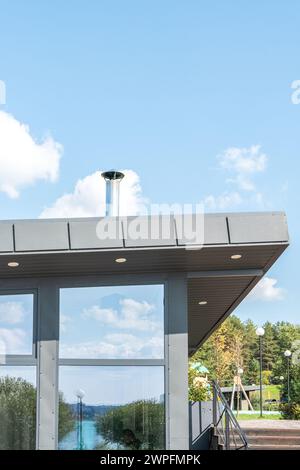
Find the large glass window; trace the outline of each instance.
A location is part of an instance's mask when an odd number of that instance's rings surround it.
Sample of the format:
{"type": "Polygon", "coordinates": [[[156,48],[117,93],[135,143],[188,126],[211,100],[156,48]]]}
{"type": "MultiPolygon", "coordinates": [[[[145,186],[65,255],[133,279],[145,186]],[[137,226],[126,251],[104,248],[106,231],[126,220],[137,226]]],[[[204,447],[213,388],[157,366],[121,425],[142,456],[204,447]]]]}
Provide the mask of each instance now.
{"type": "Polygon", "coordinates": [[[33,350],[33,294],[0,295],[0,356],[14,354],[31,355],[33,350]]]}
{"type": "Polygon", "coordinates": [[[106,358],[112,359],[117,358],[125,359],[136,358],[142,359],[163,358],[164,354],[164,292],[163,285],[137,285],[129,286],[91,287],[60,289],[60,358],[85,358],[89,359],[106,358]]]}
{"type": "Polygon", "coordinates": [[[24,450],[35,449],[36,441],[36,367],[24,366],[14,367],[0,365],[0,450],[24,450]]]}
{"type": "Polygon", "coordinates": [[[143,449],[164,449],[164,367],[158,366],[91,366],[73,367],[61,366],[59,376],[60,397],[59,402],[59,449],[126,449],[130,450],[143,449]]]}

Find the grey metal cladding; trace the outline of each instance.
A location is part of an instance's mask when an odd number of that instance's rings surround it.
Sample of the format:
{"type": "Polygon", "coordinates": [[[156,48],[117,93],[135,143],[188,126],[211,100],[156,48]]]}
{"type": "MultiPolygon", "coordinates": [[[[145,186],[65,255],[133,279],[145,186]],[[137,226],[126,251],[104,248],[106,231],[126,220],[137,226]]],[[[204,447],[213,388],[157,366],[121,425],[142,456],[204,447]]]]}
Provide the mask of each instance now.
{"type": "Polygon", "coordinates": [[[284,213],[265,213],[249,214],[246,213],[242,214],[232,214],[228,216],[228,222],[230,234],[230,239],[231,243],[247,243],[288,242],[289,238],[286,217],[284,213]]]}
{"type": "Polygon", "coordinates": [[[1,224],[0,222],[0,252],[11,252],[14,250],[13,237],[13,227],[12,223],[6,223],[2,222],[1,224]]]}
{"type": "Polygon", "coordinates": [[[66,221],[46,221],[24,221],[15,223],[15,248],[17,252],[28,251],[35,251],[68,250],[69,248],[68,225],[66,221]]]}
{"type": "Polygon", "coordinates": [[[70,239],[71,249],[90,249],[113,248],[123,248],[123,236],[121,223],[117,224],[117,219],[114,220],[105,218],[101,218],[93,220],[71,221],[69,222],[70,232],[70,239]],[[105,237],[101,235],[111,228],[113,231],[113,237],[105,237]],[[109,220],[110,227],[104,225],[109,220]]]}
{"type": "Polygon", "coordinates": [[[222,215],[206,214],[204,221],[204,244],[208,245],[217,244],[228,244],[229,241],[226,216],[222,215]]]}
{"type": "MultiPolygon", "coordinates": [[[[203,233],[198,234],[197,238],[202,238],[202,243],[205,245],[209,245],[228,244],[229,242],[228,231],[227,226],[226,215],[214,214],[205,214],[201,224],[201,218],[198,219],[197,224],[197,228],[203,233]]],[[[198,244],[197,241],[192,241],[186,237],[184,231],[183,226],[184,222],[183,221],[182,216],[175,215],[175,219],[178,241],[178,245],[189,245],[198,244]]],[[[191,216],[186,216],[183,218],[187,219],[191,216]]],[[[193,226],[195,227],[195,223],[193,226]]]]}
{"type": "Polygon", "coordinates": [[[148,216],[126,217],[122,218],[123,226],[125,248],[145,247],[168,246],[176,246],[177,242],[176,238],[174,217],[172,216],[156,215],[158,216],[148,216]]]}

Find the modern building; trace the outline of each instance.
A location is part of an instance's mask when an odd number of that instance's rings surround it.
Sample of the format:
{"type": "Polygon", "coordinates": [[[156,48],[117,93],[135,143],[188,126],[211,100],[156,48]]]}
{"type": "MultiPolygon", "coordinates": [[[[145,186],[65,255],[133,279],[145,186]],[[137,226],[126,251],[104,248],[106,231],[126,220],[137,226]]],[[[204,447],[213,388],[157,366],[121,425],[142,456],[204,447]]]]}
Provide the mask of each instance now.
{"type": "MultiPolygon", "coordinates": [[[[204,216],[204,232],[203,247],[191,242],[180,234],[180,221],[176,216],[142,217],[147,224],[163,224],[169,228],[168,239],[133,236],[123,218],[115,218],[118,228],[116,237],[100,238],[98,218],[0,221],[0,228],[0,376],[3,390],[6,376],[12,380],[5,385],[16,388],[21,409],[19,419],[13,422],[19,410],[7,410],[4,396],[0,389],[0,433],[13,436],[6,445],[41,449],[76,448],[78,432],[71,423],[69,413],[71,407],[75,408],[79,396],[83,403],[83,447],[144,448],[189,449],[188,359],[249,293],[288,246],[288,233],[285,213],[260,213],[208,214],[204,216]],[[22,442],[17,441],[17,429],[22,426],[22,442]],[[119,422],[115,427],[113,419],[119,422]]],[[[133,225],[136,218],[128,218],[133,225]]]]}

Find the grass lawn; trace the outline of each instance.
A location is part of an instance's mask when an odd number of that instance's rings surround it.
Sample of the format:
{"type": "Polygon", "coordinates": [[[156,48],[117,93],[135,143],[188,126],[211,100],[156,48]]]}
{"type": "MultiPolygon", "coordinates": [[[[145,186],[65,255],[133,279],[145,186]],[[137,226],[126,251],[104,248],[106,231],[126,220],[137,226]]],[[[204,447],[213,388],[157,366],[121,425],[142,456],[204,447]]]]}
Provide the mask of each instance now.
{"type": "Polygon", "coordinates": [[[260,414],[259,413],[255,414],[244,414],[240,413],[238,417],[238,421],[251,420],[259,419],[268,420],[277,420],[281,419],[281,414],[273,414],[263,415],[263,418],[260,418],[260,414]]]}
{"type": "MultiPolygon", "coordinates": [[[[280,398],[280,386],[278,385],[265,385],[263,389],[263,400],[269,400],[274,399],[279,400],[280,398]]],[[[259,398],[259,393],[258,391],[251,394],[253,398],[259,398]]]]}

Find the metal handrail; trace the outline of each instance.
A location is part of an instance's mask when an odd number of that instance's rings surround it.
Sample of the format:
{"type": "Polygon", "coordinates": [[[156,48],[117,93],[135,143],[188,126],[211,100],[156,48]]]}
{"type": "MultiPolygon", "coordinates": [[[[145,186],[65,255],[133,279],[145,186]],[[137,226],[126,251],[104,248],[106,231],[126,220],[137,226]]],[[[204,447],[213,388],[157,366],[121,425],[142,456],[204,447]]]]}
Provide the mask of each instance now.
{"type": "Polygon", "coordinates": [[[235,449],[235,450],[248,449],[248,443],[247,438],[244,432],[241,428],[226,399],[223,394],[219,385],[216,381],[212,381],[213,391],[213,423],[216,434],[223,440],[223,443],[226,450],[235,449]],[[236,437],[238,437],[241,445],[238,445],[236,437]],[[224,409],[220,409],[220,403],[223,408],[224,409]]]}

